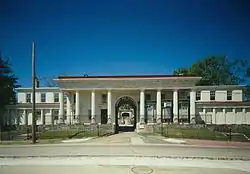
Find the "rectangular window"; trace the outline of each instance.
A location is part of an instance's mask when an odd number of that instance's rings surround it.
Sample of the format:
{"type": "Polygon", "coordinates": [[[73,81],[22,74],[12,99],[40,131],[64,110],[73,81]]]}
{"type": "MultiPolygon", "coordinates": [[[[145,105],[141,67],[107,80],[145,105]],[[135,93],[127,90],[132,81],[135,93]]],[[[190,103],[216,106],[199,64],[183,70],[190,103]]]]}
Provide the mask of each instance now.
{"type": "Polygon", "coordinates": [[[215,100],[215,91],[210,91],[210,100],[215,100]]]}
{"type": "Polygon", "coordinates": [[[166,99],[166,95],[165,94],[161,94],[161,100],[165,100],[166,99]]]}
{"type": "Polygon", "coordinates": [[[58,120],[59,118],[59,111],[58,110],[54,110],[53,112],[53,116],[54,120],[58,120]]]}
{"type": "Polygon", "coordinates": [[[54,102],[57,103],[59,102],[59,93],[54,93],[54,102]]]}
{"type": "Polygon", "coordinates": [[[107,103],[107,94],[102,94],[102,103],[107,103]]]}
{"type": "Polygon", "coordinates": [[[227,91],[227,100],[232,100],[232,91],[227,91]]]}
{"type": "Polygon", "coordinates": [[[76,103],[76,94],[73,94],[73,103],[76,103]]]}
{"type": "Polygon", "coordinates": [[[91,120],[91,108],[90,110],[89,108],[88,113],[89,120],[91,120]]]}
{"type": "Polygon", "coordinates": [[[30,93],[26,93],[26,101],[27,103],[31,103],[31,94],[30,93]]]}
{"type": "Polygon", "coordinates": [[[41,110],[37,110],[36,113],[36,120],[39,121],[41,120],[41,110]]]}
{"type": "Polygon", "coordinates": [[[197,102],[199,100],[201,100],[201,91],[196,91],[196,98],[197,102]]]}
{"type": "Polygon", "coordinates": [[[41,93],[41,101],[42,103],[46,102],[46,93],[41,93]]]}
{"type": "Polygon", "coordinates": [[[150,94],[146,94],[145,97],[146,102],[147,101],[151,100],[151,95],[150,94]]]}

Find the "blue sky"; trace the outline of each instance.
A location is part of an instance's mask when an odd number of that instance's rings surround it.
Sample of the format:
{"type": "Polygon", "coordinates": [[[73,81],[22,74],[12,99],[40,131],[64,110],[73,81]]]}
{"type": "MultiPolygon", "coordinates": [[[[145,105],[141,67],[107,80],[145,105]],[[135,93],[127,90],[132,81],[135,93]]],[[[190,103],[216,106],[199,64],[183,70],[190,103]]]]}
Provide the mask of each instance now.
{"type": "Polygon", "coordinates": [[[31,43],[34,39],[36,44],[37,75],[41,77],[57,76],[62,74],[73,75],[81,75],[86,73],[90,75],[111,75],[134,74],[171,74],[175,68],[189,66],[197,60],[210,55],[227,55],[230,59],[238,58],[249,59],[250,55],[250,0],[128,0],[91,0],[87,1],[67,0],[56,1],[44,0],[1,0],[0,5],[0,31],[0,49],[4,57],[9,57],[13,65],[13,69],[19,78],[19,83],[24,87],[31,87],[31,43]]]}

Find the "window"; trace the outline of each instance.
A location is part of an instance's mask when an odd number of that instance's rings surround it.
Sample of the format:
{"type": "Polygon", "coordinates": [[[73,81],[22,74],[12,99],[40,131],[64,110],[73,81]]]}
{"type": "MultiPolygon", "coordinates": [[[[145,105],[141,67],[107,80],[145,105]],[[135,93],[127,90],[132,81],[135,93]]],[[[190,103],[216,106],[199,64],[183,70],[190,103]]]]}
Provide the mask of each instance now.
{"type": "Polygon", "coordinates": [[[215,100],[215,91],[210,91],[210,100],[215,100]]]}
{"type": "Polygon", "coordinates": [[[161,100],[165,100],[166,99],[166,95],[165,94],[161,94],[161,100]]]}
{"type": "Polygon", "coordinates": [[[37,110],[36,113],[36,120],[39,121],[41,120],[41,110],[37,110]]]}
{"type": "Polygon", "coordinates": [[[201,100],[201,91],[197,91],[196,94],[196,100],[201,100]]]}
{"type": "Polygon", "coordinates": [[[76,103],[76,94],[73,94],[73,103],[76,103]]]}
{"type": "Polygon", "coordinates": [[[46,93],[41,93],[41,102],[44,102],[42,103],[46,102],[46,93]]]}
{"type": "Polygon", "coordinates": [[[145,97],[145,99],[146,101],[151,100],[151,95],[150,94],[146,94],[145,97]]]}
{"type": "Polygon", "coordinates": [[[59,93],[54,93],[54,102],[59,102],[59,93]]]}
{"type": "Polygon", "coordinates": [[[106,94],[102,94],[102,103],[107,103],[107,95],[106,94]]]}
{"type": "Polygon", "coordinates": [[[232,100],[232,91],[227,91],[227,100],[232,100]]]}
{"type": "Polygon", "coordinates": [[[28,93],[26,95],[26,101],[27,103],[31,103],[31,95],[32,94],[28,93]]]}
{"type": "Polygon", "coordinates": [[[89,108],[88,113],[89,120],[91,120],[91,108],[90,110],[89,108]]]}
{"type": "Polygon", "coordinates": [[[58,110],[54,110],[53,114],[54,120],[58,120],[59,119],[58,114],[59,116],[59,111],[58,110]]]}

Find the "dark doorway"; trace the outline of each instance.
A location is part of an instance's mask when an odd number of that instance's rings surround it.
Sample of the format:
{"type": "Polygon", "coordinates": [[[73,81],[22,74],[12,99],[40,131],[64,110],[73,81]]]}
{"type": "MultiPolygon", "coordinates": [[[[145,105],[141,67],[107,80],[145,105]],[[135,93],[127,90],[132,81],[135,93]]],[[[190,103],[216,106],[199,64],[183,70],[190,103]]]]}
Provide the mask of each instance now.
{"type": "Polygon", "coordinates": [[[128,96],[123,96],[125,97],[122,97],[116,102],[115,107],[115,133],[117,133],[127,131],[134,131],[136,127],[137,117],[137,110],[136,101],[132,98],[128,96]]]}
{"type": "Polygon", "coordinates": [[[107,116],[107,109],[101,109],[101,124],[107,124],[108,119],[107,116]]]}

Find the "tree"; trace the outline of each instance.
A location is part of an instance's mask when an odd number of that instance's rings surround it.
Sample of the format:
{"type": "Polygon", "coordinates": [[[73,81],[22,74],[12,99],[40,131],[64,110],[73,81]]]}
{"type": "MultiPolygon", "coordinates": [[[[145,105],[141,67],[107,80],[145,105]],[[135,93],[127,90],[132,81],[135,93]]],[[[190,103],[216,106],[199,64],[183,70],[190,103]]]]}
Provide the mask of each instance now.
{"type": "Polygon", "coordinates": [[[5,109],[6,105],[13,104],[17,103],[16,102],[16,93],[15,88],[21,87],[19,86],[17,82],[18,79],[13,72],[11,68],[11,65],[8,59],[3,59],[1,55],[0,56],[0,97],[1,95],[0,104],[0,125],[2,128],[3,122],[3,116],[5,109]]]}
{"type": "MultiPolygon", "coordinates": [[[[200,76],[203,78],[196,84],[199,85],[212,85],[210,86],[219,85],[238,85],[247,82],[247,78],[250,77],[249,66],[247,60],[241,60],[239,59],[231,61],[225,56],[210,56],[203,59],[199,60],[190,67],[188,68],[180,68],[174,71],[173,74],[193,75],[200,76]]],[[[247,94],[250,96],[249,92],[249,88],[246,88],[245,94],[247,94]]]]}

